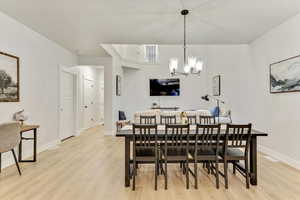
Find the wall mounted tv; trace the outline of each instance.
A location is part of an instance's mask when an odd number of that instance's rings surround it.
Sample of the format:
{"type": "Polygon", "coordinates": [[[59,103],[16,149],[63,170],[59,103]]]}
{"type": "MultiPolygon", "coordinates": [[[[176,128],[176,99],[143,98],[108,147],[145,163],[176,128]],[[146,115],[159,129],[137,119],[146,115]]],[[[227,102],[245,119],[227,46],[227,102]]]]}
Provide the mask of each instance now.
{"type": "Polygon", "coordinates": [[[175,79],[150,79],[150,96],[180,96],[180,79],[175,79]]]}

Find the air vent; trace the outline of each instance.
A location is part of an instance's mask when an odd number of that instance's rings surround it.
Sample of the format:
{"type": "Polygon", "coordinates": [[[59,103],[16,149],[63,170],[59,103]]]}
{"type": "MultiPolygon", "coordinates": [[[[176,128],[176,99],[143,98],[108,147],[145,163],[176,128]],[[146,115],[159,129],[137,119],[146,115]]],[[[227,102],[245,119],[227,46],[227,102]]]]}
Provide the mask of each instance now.
{"type": "Polygon", "coordinates": [[[158,45],[145,45],[145,58],[148,63],[154,64],[158,62],[158,45]]]}

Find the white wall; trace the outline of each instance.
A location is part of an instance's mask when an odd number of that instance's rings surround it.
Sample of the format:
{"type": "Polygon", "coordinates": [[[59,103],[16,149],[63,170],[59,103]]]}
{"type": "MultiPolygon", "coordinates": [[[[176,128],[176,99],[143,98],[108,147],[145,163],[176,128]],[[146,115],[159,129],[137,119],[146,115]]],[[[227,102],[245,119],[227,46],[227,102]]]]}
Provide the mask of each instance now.
{"type": "Polygon", "coordinates": [[[248,45],[211,45],[189,46],[188,51],[190,55],[196,56],[204,61],[205,65],[200,77],[196,76],[191,76],[187,77],[179,76],[180,80],[181,94],[179,97],[150,97],[149,92],[149,78],[170,78],[168,64],[170,58],[175,57],[182,58],[183,50],[181,45],[159,45],[159,65],[155,66],[149,66],[143,67],[139,70],[127,69],[124,70],[124,88],[123,107],[129,118],[133,117],[134,112],[149,109],[153,101],[160,102],[160,106],[178,106],[182,109],[208,109],[216,104],[213,102],[209,104],[201,100],[201,96],[212,93],[212,77],[219,74],[222,76],[222,94],[221,98],[225,100],[233,110],[233,112],[237,111],[236,115],[237,117],[244,112],[243,104],[239,101],[241,97],[237,96],[247,94],[247,91],[240,88],[235,88],[238,82],[244,83],[244,79],[240,74],[244,73],[249,67],[249,56],[248,45]]]}
{"type": "Polygon", "coordinates": [[[300,118],[299,111],[300,93],[270,94],[269,89],[269,64],[300,54],[300,26],[300,15],[297,15],[279,26],[271,30],[250,44],[250,49],[253,62],[250,73],[252,80],[253,87],[250,95],[254,97],[249,99],[245,102],[250,106],[248,117],[255,119],[255,124],[258,128],[269,132],[269,137],[263,140],[261,143],[266,151],[270,152],[280,159],[284,159],[300,169],[300,150],[298,142],[300,139],[299,129],[300,131],[300,118]]]}
{"type": "Polygon", "coordinates": [[[125,45],[121,44],[123,45],[113,45],[113,46],[121,57],[123,59],[137,62],[144,63],[146,62],[145,56],[145,52],[144,45],[125,45]]]}
{"type": "MultiPolygon", "coordinates": [[[[66,50],[58,45],[7,16],[1,13],[0,14],[0,24],[1,28],[0,47],[0,51],[15,55],[20,57],[20,103],[0,103],[0,122],[8,121],[12,120],[12,114],[17,111],[23,108],[30,114],[28,124],[38,124],[41,126],[38,132],[38,145],[39,149],[44,148],[58,140],[58,94],[59,64],[66,66],[73,66],[77,64],[77,56],[66,50]]],[[[28,151],[33,149],[31,146],[25,145],[25,152],[28,156],[28,151]]],[[[9,154],[4,159],[7,157],[12,158],[9,154]]]]}
{"type": "Polygon", "coordinates": [[[229,108],[232,112],[233,122],[238,123],[248,123],[253,122],[252,118],[248,117],[249,106],[246,102],[256,97],[251,96],[249,91],[256,88],[252,88],[253,77],[249,77],[249,72],[251,67],[251,63],[248,45],[213,45],[208,48],[209,61],[207,66],[209,73],[207,79],[208,80],[207,85],[210,94],[212,94],[212,80],[215,75],[221,75],[221,97],[216,97],[226,102],[225,103],[225,107],[229,108]]]}

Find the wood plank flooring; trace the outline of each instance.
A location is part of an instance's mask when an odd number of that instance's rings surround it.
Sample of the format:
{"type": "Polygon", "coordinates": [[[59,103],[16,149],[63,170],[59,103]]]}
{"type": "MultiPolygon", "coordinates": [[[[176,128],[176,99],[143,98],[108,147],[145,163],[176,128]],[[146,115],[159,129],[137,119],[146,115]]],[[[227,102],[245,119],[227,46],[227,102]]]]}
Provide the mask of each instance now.
{"type": "Polygon", "coordinates": [[[84,132],[81,136],[67,140],[60,145],[60,148],[46,151],[39,154],[37,163],[22,163],[21,166],[23,174],[20,178],[14,165],[4,169],[0,175],[0,199],[5,200],[119,200],[175,200],[192,199],[216,200],[300,200],[300,173],[299,171],[279,162],[272,162],[266,159],[260,154],[259,159],[259,185],[255,187],[253,185],[248,191],[245,186],[245,180],[239,175],[234,176],[230,172],[229,189],[225,191],[223,178],[221,184],[219,191],[215,187],[214,177],[210,176],[202,169],[200,169],[199,184],[199,190],[194,190],[192,178],[191,181],[191,190],[185,190],[185,180],[177,165],[171,166],[169,170],[169,189],[165,192],[163,185],[163,177],[159,177],[159,190],[154,192],[154,172],[152,166],[144,166],[139,168],[136,191],[124,187],[124,139],[108,136],[103,136],[103,127],[95,127],[84,132]]]}

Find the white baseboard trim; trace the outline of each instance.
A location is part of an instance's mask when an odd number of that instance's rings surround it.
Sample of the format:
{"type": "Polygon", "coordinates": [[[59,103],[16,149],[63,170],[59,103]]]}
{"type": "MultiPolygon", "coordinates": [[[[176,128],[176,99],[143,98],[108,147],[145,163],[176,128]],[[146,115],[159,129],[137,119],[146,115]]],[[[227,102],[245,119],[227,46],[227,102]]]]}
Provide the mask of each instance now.
{"type": "Polygon", "coordinates": [[[76,130],[74,137],[75,135],[76,137],[81,135],[81,134],[85,129],[83,127],[82,129],[76,130]]]}
{"type": "Polygon", "coordinates": [[[281,153],[280,153],[269,148],[261,145],[258,145],[258,149],[259,151],[268,155],[280,161],[297,169],[300,170],[300,161],[294,159],[281,153]]]}
{"type": "MultiPolygon", "coordinates": [[[[37,147],[37,153],[40,153],[47,150],[60,144],[62,142],[59,140],[55,140],[57,141],[53,141],[44,145],[40,146],[37,147]]],[[[3,155],[7,154],[11,154],[8,156],[7,155],[5,160],[4,158],[2,161],[2,169],[3,169],[10,166],[15,164],[15,162],[13,158],[13,156],[11,152],[5,152],[7,153],[3,153],[3,155]]],[[[28,148],[26,151],[26,148],[23,152],[22,159],[26,159],[30,157],[32,157],[33,154],[31,149],[29,150],[28,148]]],[[[15,149],[16,154],[18,155],[17,151],[15,149]]]]}

